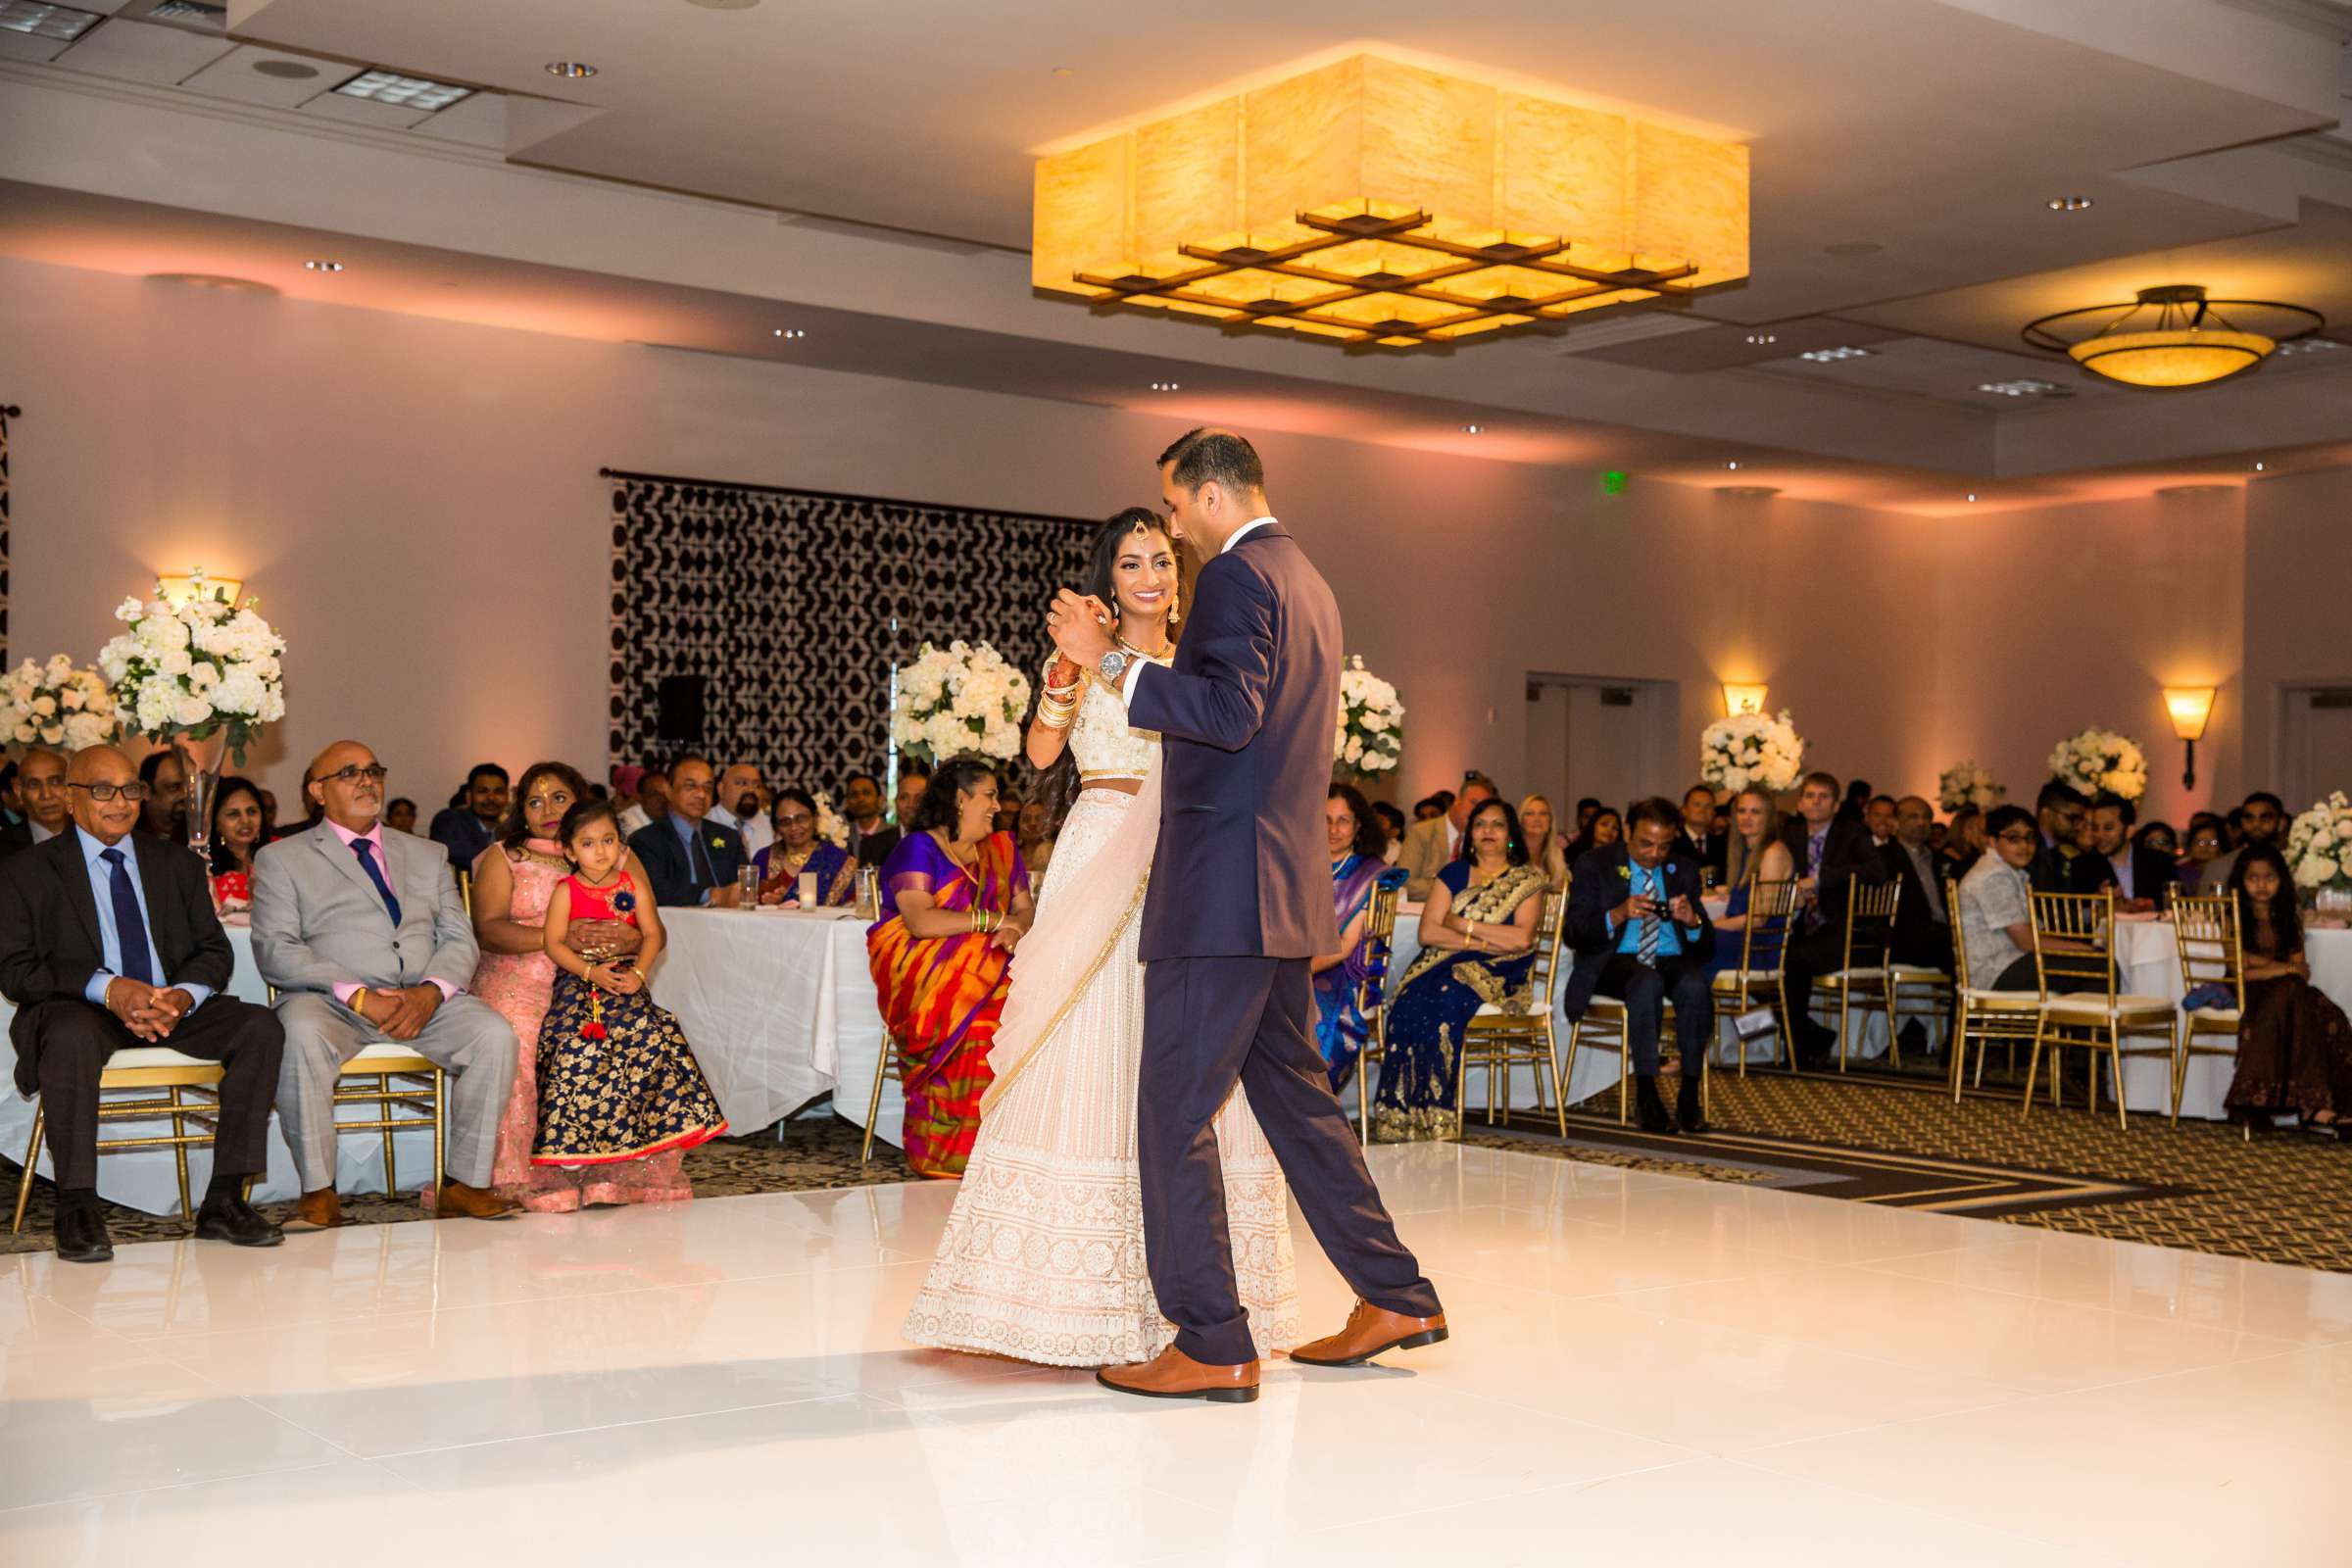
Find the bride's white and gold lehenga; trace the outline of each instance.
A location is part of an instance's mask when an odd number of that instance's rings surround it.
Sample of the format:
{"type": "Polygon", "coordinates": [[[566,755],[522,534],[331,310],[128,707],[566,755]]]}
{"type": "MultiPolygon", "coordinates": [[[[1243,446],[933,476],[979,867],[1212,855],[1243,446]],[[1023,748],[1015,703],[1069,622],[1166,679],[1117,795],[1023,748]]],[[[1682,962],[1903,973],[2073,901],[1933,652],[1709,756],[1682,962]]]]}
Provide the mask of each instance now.
{"type": "MultiPolygon", "coordinates": [[[[1150,1360],[1173,1341],[1174,1329],[1160,1314],[1146,1270],[1137,1148],[1137,1100],[1144,1014],[1143,969],[1137,957],[1138,928],[1159,817],[1158,736],[1128,727],[1122,703],[1091,678],[1067,740],[1083,785],[1105,779],[1142,779],[1140,793],[1083,787],[1060,833],[1038,902],[1037,921],[1015,954],[979,1131],[933,1265],[906,1320],[904,1335],[917,1344],[1060,1365],[1095,1366],[1150,1360]]],[[[1297,1343],[1297,1289],[1286,1182],[1239,1088],[1215,1120],[1238,1287],[1259,1354],[1297,1343]]]]}

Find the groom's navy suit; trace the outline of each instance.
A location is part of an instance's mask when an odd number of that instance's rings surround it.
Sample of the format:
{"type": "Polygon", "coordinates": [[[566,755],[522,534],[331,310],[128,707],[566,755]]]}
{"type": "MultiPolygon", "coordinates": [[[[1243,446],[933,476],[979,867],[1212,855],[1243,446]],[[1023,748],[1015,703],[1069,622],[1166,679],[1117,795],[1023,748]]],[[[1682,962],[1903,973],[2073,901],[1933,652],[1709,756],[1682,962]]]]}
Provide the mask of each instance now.
{"type": "Polygon", "coordinates": [[[1339,947],[1324,814],[1343,653],[1342,623],[1332,593],[1291,536],[1270,520],[1254,527],[1202,568],[1172,667],[1144,666],[1129,687],[1129,721],[1164,737],[1162,818],[1140,936],[1147,1003],[1139,1110],[1139,1144],[1148,1265],[1161,1310],[1177,1328],[1176,1348],[1200,1362],[1231,1366],[1256,1357],[1237,1292],[1213,1118],[1239,1082],[1320,1246],[1357,1295],[1379,1307],[1419,1317],[1440,1311],[1434,1291],[1395,1233],[1314,1045],[1309,959],[1339,947]]]}

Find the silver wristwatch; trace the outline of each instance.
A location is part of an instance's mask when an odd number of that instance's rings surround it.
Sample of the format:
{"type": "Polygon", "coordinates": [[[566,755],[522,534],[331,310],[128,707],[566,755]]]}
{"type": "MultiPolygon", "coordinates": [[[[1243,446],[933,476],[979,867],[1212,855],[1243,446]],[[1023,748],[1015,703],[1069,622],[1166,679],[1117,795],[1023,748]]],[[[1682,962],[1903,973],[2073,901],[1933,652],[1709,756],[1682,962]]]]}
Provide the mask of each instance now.
{"type": "Polygon", "coordinates": [[[1130,655],[1115,649],[1103,656],[1097,667],[1097,672],[1104,684],[1115,692],[1120,688],[1123,676],[1131,662],[1130,655]]]}

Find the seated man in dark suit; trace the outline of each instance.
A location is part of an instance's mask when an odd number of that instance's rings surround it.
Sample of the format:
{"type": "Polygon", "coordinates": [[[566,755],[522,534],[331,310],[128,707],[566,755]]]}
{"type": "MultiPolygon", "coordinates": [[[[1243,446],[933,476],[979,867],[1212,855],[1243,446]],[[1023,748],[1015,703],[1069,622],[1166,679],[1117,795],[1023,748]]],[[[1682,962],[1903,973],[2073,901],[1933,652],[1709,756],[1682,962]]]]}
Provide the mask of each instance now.
{"type": "Polygon", "coordinates": [[[1580,1019],[1594,994],[1624,1002],[1642,1127],[1652,1134],[1705,1131],[1698,1093],[1704,1054],[1714,1033],[1714,1012],[1706,963],[1714,943],[1711,923],[1702,904],[1701,859],[1678,846],[1683,824],[1675,803],[1656,797],[1634,805],[1624,841],[1585,854],[1573,869],[1565,935],[1577,954],[1561,1004],[1570,1020],[1580,1019]],[[1676,1113],[1669,1115],[1657,1089],[1663,1010],[1669,1000],[1675,1007],[1682,1083],[1676,1113]]]}
{"type": "Polygon", "coordinates": [[[1691,786],[1683,799],[1676,853],[1693,855],[1700,858],[1702,870],[1711,870],[1720,881],[1726,870],[1729,834],[1716,826],[1717,804],[1713,788],[1702,783],[1691,786]]]}
{"type": "Polygon", "coordinates": [[[429,836],[444,847],[454,871],[468,875],[478,855],[498,839],[510,805],[511,779],[505,768],[494,762],[478,762],[469,772],[463,803],[443,808],[431,822],[429,836]]]}
{"type": "Polygon", "coordinates": [[[2081,792],[2054,778],[2043,785],[2037,795],[2035,808],[2040,842],[2028,870],[2033,892],[2059,893],[2073,891],[2074,865],[2083,853],[2081,842],[2086,834],[2089,803],[2081,792]]]}
{"type": "Polygon", "coordinates": [[[1838,779],[1828,772],[1813,772],[1802,780],[1796,815],[1784,827],[1784,839],[1798,874],[1797,894],[1802,910],[1784,953],[1784,988],[1792,1016],[1797,1061],[1806,1067],[1826,1062],[1836,1047],[1836,1033],[1810,1016],[1814,977],[1836,971],[1843,963],[1845,920],[1852,884],[1879,885],[1889,873],[1859,814],[1849,817],[1839,814],[1838,779]]]}
{"type": "Polygon", "coordinates": [[[1890,946],[1893,961],[1951,972],[1953,950],[1945,893],[1947,862],[1931,851],[1929,839],[1934,810],[1923,797],[1905,797],[1896,804],[1894,835],[1879,852],[1890,874],[1902,877],[1890,946]]]}
{"type": "Polygon", "coordinates": [[[709,761],[696,754],[680,756],[669,770],[669,813],[632,835],[628,842],[647,870],[658,905],[732,908],[741,906],[740,873],[749,861],[737,832],[708,818],[714,800],[715,777],[709,761]]]}
{"type": "Polygon", "coordinates": [[[19,768],[16,780],[24,817],[0,832],[0,860],[72,830],[67,758],[55,751],[37,746],[29,749],[19,768]]]}
{"type": "Polygon", "coordinates": [[[55,1226],[57,1253],[66,1262],[99,1262],[114,1255],[95,1189],[101,1070],[118,1052],[159,1046],[222,1065],[210,1183],[196,1216],[195,1236],[244,1246],[276,1246],[282,1234],[243,1199],[245,1180],[266,1170],[268,1131],[283,1044],[281,1025],[270,1010],[221,994],[231,978],[232,951],[213,907],[205,865],[183,848],[135,831],[145,792],[125,755],[102,745],[77,753],[69,769],[73,828],[10,859],[0,874],[0,992],[19,1008],[11,1028],[19,1092],[40,1098],[59,1191],[55,1226]]]}
{"type": "Polygon", "coordinates": [[[2102,793],[2093,803],[2088,833],[2088,850],[2074,860],[2071,891],[2091,894],[2113,885],[2118,908],[2137,911],[2158,910],[2164,907],[2165,890],[2179,875],[2173,858],[2130,842],[2137,813],[2132,802],[2112,793],[2102,793]]]}

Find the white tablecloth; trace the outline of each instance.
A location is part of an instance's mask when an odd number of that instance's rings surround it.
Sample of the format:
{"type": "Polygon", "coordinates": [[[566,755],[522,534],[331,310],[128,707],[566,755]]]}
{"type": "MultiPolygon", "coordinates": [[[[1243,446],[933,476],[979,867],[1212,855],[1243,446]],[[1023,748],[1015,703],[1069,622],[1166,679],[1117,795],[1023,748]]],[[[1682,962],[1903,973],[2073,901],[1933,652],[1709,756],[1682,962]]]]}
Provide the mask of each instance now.
{"type": "MultiPolygon", "coordinates": [[[[2172,923],[2166,920],[2118,922],[2116,945],[2120,990],[2136,994],[2162,996],[2177,1003],[2183,998],[2184,984],[2172,923]]],[[[2352,930],[2317,929],[2306,932],[2313,983],[2340,1007],[2352,1008],[2352,930]]],[[[2190,1059],[2182,1088],[2181,1115],[2217,1120],[2225,1115],[2224,1099],[2234,1072],[2234,1062],[2227,1056],[2203,1056],[2190,1059]]],[[[2124,1103],[2132,1110],[2170,1112],[2170,1070],[2162,1060],[2148,1058],[2126,1061],[2124,1072],[2124,1103]]]]}

